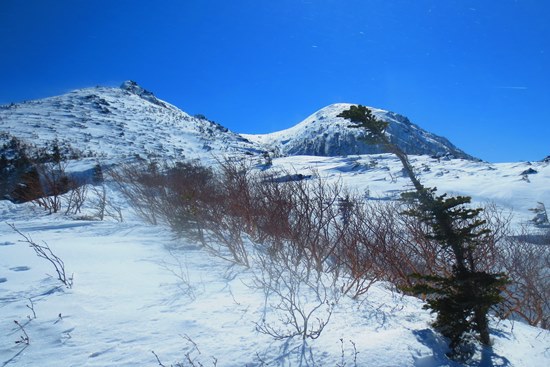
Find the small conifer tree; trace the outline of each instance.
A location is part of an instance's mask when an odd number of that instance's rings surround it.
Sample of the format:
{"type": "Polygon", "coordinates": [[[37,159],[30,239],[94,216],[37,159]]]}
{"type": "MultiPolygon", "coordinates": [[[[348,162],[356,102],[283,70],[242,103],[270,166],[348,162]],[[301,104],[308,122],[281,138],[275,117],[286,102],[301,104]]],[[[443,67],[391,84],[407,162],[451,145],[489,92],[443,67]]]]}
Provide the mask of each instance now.
{"type": "Polygon", "coordinates": [[[397,146],[391,142],[385,133],[389,123],[376,118],[370,109],[364,106],[352,106],[338,115],[355,123],[352,127],[364,129],[366,135],[365,139],[368,143],[381,145],[398,157],[414,187],[415,191],[404,194],[404,198],[412,204],[405,214],[414,216],[429,226],[431,232],[428,236],[439,243],[444,251],[449,251],[453,257],[452,271],[449,276],[434,274],[427,275],[411,274],[417,280],[417,284],[410,289],[413,293],[430,295],[425,307],[438,314],[434,326],[444,335],[450,339],[451,357],[457,359],[467,357],[463,347],[468,344],[468,337],[473,333],[477,333],[481,344],[490,345],[489,331],[487,314],[490,308],[501,301],[500,290],[508,281],[504,274],[494,274],[481,271],[477,268],[479,264],[475,256],[475,249],[483,245],[489,232],[480,216],[482,209],[469,209],[470,198],[462,196],[449,197],[445,194],[437,196],[435,188],[427,188],[422,185],[416,176],[406,154],[397,146]]]}

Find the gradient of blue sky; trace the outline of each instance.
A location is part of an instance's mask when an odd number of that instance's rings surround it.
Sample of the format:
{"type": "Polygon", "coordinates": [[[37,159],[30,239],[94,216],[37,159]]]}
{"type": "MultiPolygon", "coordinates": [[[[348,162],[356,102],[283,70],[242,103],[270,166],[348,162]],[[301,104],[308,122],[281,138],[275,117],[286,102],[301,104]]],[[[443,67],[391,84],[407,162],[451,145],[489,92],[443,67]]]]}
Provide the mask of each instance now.
{"type": "Polygon", "coordinates": [[[115,86],[130,78],[161,98],[192,114],[201,113],[236,132],[263,133],[290,127],[324,106],[338,102],[358,103],[391,110],[405,115],[425,129],[444,136],[468,153],[493,162],[543,159],[550,152],[550,1],[540,0],[228,0],[93,0],[1,0],[0,9],[0,104],[60,94],[76,88],[99,85],[115,86]]]}

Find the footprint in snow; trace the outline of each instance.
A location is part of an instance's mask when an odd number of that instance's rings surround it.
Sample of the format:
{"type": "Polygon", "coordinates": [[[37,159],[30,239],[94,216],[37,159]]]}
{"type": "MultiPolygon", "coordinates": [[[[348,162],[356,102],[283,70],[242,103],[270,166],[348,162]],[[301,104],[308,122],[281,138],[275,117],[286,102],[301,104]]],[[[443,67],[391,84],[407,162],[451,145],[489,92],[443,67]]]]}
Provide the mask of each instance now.
{"type": "Polygon", "coordinates": [[[0,242],[0,246],[10,246],[15,244],[16,243],[8,242],[0,242]]]}
{"type": "Polygon", "coordinates": [[[18,267],[13,267],[9,269],[9,270],[17,272],[27,271],[30,270],[30,267],[26,266],[16,266],[18,267]]]}
{"type": "Polygon", "coordinates": [[[2,283],[7,282],[7,278],[1,277],[0,278],[0,283],[2,283]]]}

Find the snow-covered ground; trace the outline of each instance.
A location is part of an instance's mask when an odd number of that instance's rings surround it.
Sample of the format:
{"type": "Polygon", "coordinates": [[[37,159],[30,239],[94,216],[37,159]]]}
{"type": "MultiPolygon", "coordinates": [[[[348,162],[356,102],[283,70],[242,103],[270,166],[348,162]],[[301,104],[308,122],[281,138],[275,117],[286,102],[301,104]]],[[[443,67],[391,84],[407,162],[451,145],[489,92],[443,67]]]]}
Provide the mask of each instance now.
{"type": "MultiPolygon", "coordinates": [[[[462,159],[438,159],[426,156],[409,156],[410,161],[421,182],[427,187],[437,187],[439,193],[471,196],[475,205],[481,206],[492,203],[504,210],[511,212],[515,218],[516,223],[526,222],[534,216],[529,209],[536,207],[538,201],[550,205],[550,162],[489,163],[462,159]],[[537,173],[523,174],[530,169],[537,173]]],[[[339,157],[297,156],[274,159],[273,169],[293,170],[304,173],[315,172],[330,181],[340,180],[348,187],[364,193],[369,199],[392,199],[399,198],[401,192],[412,189],[409,179],[403,174],[401,162],[391,154],[370,155],[339,157]]]]}
{"type": "MultiPolygon", "coordinates": [[[[256,330],[263,320],[278,326],[278,320],[270,302],[266,304],[264,292],[253,286],[255,269],[233,265],[212,255],[192,242],[175,238],[165,226],[149,226],[135,216],[116,192],[109,192],[111,200],[122,207],[123,223],[108,217],[105,221],[78,220],[61,215],[48,215],[30,204],[17,205],[0,200],[0,366],[154,366],[160,364],[154,352],[165,366],[176,365],[190,366],[189,357],[195,365],[214,366],[413,366],[417,367],[460,366],[445,357],[445,342],[429,327],[433,318],[418,299],[401,295],[385,283],[376,283],[366,295],[356,300],[343,296],[336,305],[332,317],[319,338],[303,344],[301,339],[277,340],[256,330]],[[12,225],[38,243],[46,243],[65,263],[67,274],[74,274],[74,286],[69,290],[56,279],[53,266],[34,252],[8,224],[12,225]],[[26,333],[30,343],[15,343],[24,339],[26,333]]],[[[431,166],[419,176],[427,186],[436,185],[444,191],[475,195],[477,201],[494,200],[527,218],[536,201],[549,202],[550,167],[544,163],[491,164],[459,160],[445,161],[438,165],[429,157],[410,157],[414,167],[431,166]],[[539,171],[525,178],[521,174],[527,166],[539,171]]],[[[388,155],[340,158],[316,157],[281,158],[274,160],[272,169],[282,168],[305,172],[312,168],[330,180],[340,180],[374,198],[390,197],[407,186],[396,160],[388,155]]],[[[491,335],[494,341],[493,351],[477,352],[475,366],[546,366],[550,364],[550,333],[521,323],[494,319],[491,324],[491,335]]]]}
{"type": "MultiPolygon", "coordinates": [[[[319,338],[303,343],[300,338],[277,340],[258,331],[257,326],[265,323],[282,328],[271,298],[266,301],[265,291],[253,285],[259,270],[253,265],[249,269],[223,261],[192,242],[174,237],[166,226],[150,226],[139,219],[116,191],[109,191],[108,199],[122,210],[123,223],[109,216],[103,221],[85,220],[59,214],[49,215],[31,204],[16,204],[0,200],[0,366],[301,366],[382,366],[427,367],[460,365],[445,358],[445,342],[429,327],[433,318],[418,299],[401,295],[388,284],[377,283],[360,299],[340,298],[328,323],[319,338]],[[39,244],[45,243],[64,261],[67,275],[75,274],[73,288],[67,288],[58,281],[52,264],[37,255],[10,225],[39,244]]],[[[95,157],[68,165],[72,173],[89,169],[98,161],[103,167],[140,156],[165,160],[198,159],[207,164],[228,155],[249,159],[254,164],[269,162],[258,143],[272,144],[266,138],[249,136],[250,141],[202,118],[193,117],[133,86],[129,89],[101,88],[82,89],[60,96],[0,108],[0,140],[8,134],[41,146],[57,138],[95,157]]],[[[411,156],[410,160],[423,183],[442,192],[472,196],[476,205],[492,202],[514,215],[514,223],[525,224],[534,216],[529,210],[540,202],[550,205],[550,163],[532,162],[494,164],[469,160],[439,160],[425,156],[411,156]]],[[[296,156],[273,159],[270,170],[284,169],[307,175],[313,171],[330,181],[338,181],[374,200],[392,200],[409,187],[398,160],[390,154],[330,157],[296,156]]],[[[541,367],[550,365],[550,333],[521,323],[495,320],[490,324],[494,350],[477,351],[473,366],[541,367]]],[[[306,289],[300,296],[307,306],[312,297],[306,289]]],[[[314,316],[326,319],[327,314],[322,307],[314,316]]],[[[88,214],[96,209],[88,202],[88,214]]]]}

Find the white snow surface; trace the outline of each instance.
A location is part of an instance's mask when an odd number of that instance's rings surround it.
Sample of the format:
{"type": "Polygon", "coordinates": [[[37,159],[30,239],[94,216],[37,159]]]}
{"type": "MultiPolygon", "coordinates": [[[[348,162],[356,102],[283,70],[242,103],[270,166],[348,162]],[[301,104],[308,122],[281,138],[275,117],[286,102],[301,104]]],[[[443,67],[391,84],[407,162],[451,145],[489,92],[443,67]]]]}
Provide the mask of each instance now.
{"type": "MultiPolygon", "coordinates": [[[[307,342],[306,361],[300,359],[301,340],[278,341],[256,331],[256,324],[272,311],[269,305],[265,308],[264,293],[251,287],[254,270],[228,264],[191,242],[174,238],[167,227],[147,225],[135,217],[115,191],[110,191],[108,197],[123,208],[124,222],[78,220],[61,215],[48,215],[31,204],[17,205],[0,200],[0,361],[4,366],[158,366],[154,351],[165,366],[186,363],[187,353],[197,365],[212,366],[342,366],[460,366],[445,357],[445,342],[429,327],[433,318],[418,299],[401,295],[388,284],[377,282],[364,297],[354,300],[344,297],[338,303],[329,323],[319,338],[307,342]],[[47,243],[64,262],[68,273],[74,274],[74,287],[66,289],[55,279],[53,266],[37,256],[7,224],[10,223],[39,243],[47,243]],[[14,343],[24,335],[14,320],[22,324],[30,339],[29,346],[14,343]]],[[[529,216],[526,208],[538,201],[549,201],[550,165],[541,163],[490,164],[461,160],[438,162],[427,156],[410,157],[413,165],[420,169],[420,178],[428,185],[435,184],[445,191],[469,194],[477,192],[476,201],[494,200],[499,204],[529,216]],[[540,172],[526,180],[518,173],[531,166],[540,172]],[[430,171],[421,171],[422,165],[430,165],[430,171]]],[[[405,178],[400,176],[398,161],[389,155],[340,158],[320,157],[291,157],[275,159],[272,168],[307,173],[313,170],[328,180],[339,180],[355,189],[368,192],[368,197],[381,199],[394,196],[407,187],[405,178]],[[364,169],[373,159],[378,162],[374,168],[364,169]]],[[[547,366],[550,361],[550,333],[521,323],[493,319],[491,325],[491,336],[494,341],[493,352],[487,356],[479,351],[472,366],[547,366]]]]}
{"type": "MultiPolygon", "coordinates": [[[[108,200],[121,208],[124,222],[109,217],[104,221],[81,220],[59,214],[49,215],[29,203],[16,205],[7,201],[0,201],[0,367],[25,366],[159,366],[154,352],[165,366],[188,365],[186,354],[195,365],[212,366],[382,366],[411,367],[462,366],[445,358],[445,341],[429,327],[433,318],[419,299],[402,295],[386,283],[376,283],[366,295],[354,300],[345,296],[340,299],[328,324],[319,338],[303,344],[300,339],[276,340],[257,331],[256,324],[265,319],[274,323],[273,310],[262,291],[251,287],[256,269],[229,264],[192,242],[174,237],[165,225],[152,226],[140,221],[117,191],[108,186],[108,200]],[[64,262],[68,274],[74,274],[74,286],[69,289],[60,284],[50,263],[37,255],[8,224],[12,225],[38,243],[46,243],[64,262]],[[30,344],[19,343],[25,332],[30,344]]],[[[101,152],[104,160],[112,163],[127,159],[141,149],[143,156],[151,155],[169,160],[196,158],[210,163],[215,155],[232,154],[250,158],[256,165],[260,148],[235,134],[227,134],[213,124],[192,117],[164,102],[159,105],[122,89],[92,88],[49,99],[24,103],[0,112],[0,129],[39,143],[58,137],[70,141],[83,151],[101,152]],[[91,113],[85,103],[99,103],[91,113]],[[100,113],[102,103],[110,113],[100,113]]],[[[488,163],[462,159],[437,159],[421,155],[409,157],[423,183],[442,192],[471,195],[476,205],[493,202],[504,210],[513,212],[515,223],[524,224],[534,215],[528,210],[541,201],[550,206],[550,164],[541,162],[488,163]],[[530,167],[538,173],[521,174],[530,167]]],[[[410,187],[397,159],[388,154],[339,157],[297,156],[275,158],[269,170],[283,169],[304,174],[317,174],[330,181],[338,181],[374,200],[394,199],[410,187]]],[[[478,350],[471,366],[541,367],[550,365],[550,332],[517,322],[491,319],[492,352],[478,350]]]]}
{"type": "MultiPolygon", "coordinates": [[[[493,203],[499,208],[512,214],[517,224],[527,223],[534,216],[529,209],[536,207],[537,202],[550,203],[550,162],[491,163],[461,159],[440,159],[422,155],[420,156],[409,156],[409,160],[421,182],[427,187],[436,187],[439,194],[463,195],[472,197],[474,205],[482,206],[493,203]],[[532,174],[522,174],[530,168],[536,172],[532,174]]],[[[339,157],[301,156],[285,157],[274,160],[274,169],[284,169],[303,173],[316,172],[329,181],[342,181],[348,187],[365,193],[366,197],[375,200],[389,200],[399,198],[401,193],[413,189],[408,177],[403,172],[401,162],[392,154],[376,154],[339,157]]]]}
{"type": "MultiPolygon", "coordinates": [[[[264,293],[251,287],[254,270],[234,266],[212,255],[193,243],[174,238],[166,227],[145,225],[125,208],[125,222],[77,220],[62,216],[47,215],[30,204],[16,205],[1,200],[0,205],[0,280],[0,363],[4,366],[154,366],[158,364],[152,350],[166,366],[186,361],[187,353],[196,365],[213,366],[340,366],[344,363],[351,366],[461,366],[445,358],[445,342],[430,329],[431,316],[418,299],[401,295],[385,283],[376,283],[365,296],[355,300],[345,297],[340,300],[329,323],[319,338],[307,342],[305,365],[301,363],[301,339],[278,341],[256,331],[256,324],[272,311],[269,305],[264,309],[264,293]],[[6,223],[12,224],[36,242],[45,243],[64,261],[67,272],[74,275],[74,286],[69,290],[55,279],[52,265],[35,255],[33,251],[6,223]],[[29,346],[14,343],[24,335],[14,321],[22,324],[30,340],[29,346]]],[[[521,323],[493,319],[491,323],[491,336],[495,342],[489,365],[478,352],[476,366],[547,366],[550,359],[548,332],[521,323]]]]}

